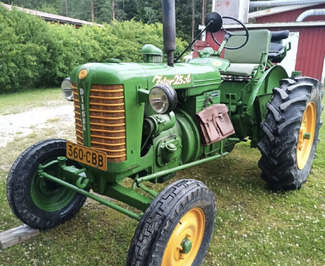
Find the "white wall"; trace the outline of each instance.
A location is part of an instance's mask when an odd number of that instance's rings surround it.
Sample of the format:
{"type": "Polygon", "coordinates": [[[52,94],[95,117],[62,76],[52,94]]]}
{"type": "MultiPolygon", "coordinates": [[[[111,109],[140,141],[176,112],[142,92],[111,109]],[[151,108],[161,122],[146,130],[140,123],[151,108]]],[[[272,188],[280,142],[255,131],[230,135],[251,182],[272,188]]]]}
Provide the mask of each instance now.
{"type": "Polygon", "coordinates": [[[325,55],[324,57],[323,66],[322,77],[321,81],[324,87],[325,83],[325,55]]]}
{"type": "Polygon", "coordinates": [[[285,45],[290,42],[291,42],[291,50],[287,52],[287,54],[286,56],[280,64],[282,66],[285,68],[289,76],[291,75],[292,71],[294,71],[295,70],[297,54],[298,48],[299,36],[299,32],[290,32],[289,36],[287,39],[283,40],[283,42],[285,45]]]}
{"type": "MultiPolygon", "coordinates": [[[[212,5],[212,10],[213,12],[217,12],[221,14],[221,16],[230,16],[234,17],[245,23],[249,22],[248,21],[249,1],[250,0],[213,0],[212,5]]],[[[227,21],[224,22],[227,23],[227,21]]]]}

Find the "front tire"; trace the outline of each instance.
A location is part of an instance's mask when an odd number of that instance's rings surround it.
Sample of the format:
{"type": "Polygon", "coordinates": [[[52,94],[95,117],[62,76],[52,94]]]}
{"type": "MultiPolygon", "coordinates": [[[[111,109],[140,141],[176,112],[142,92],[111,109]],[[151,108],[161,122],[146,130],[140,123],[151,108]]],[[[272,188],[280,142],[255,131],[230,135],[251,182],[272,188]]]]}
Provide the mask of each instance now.
{"type": "Polygon", "coordinates": [[[216,213],[216,207],[214,195],[202,182],[195,180],[179,180],[166,187],[153,201],[146,211],[137,227],[128,252],[127,265],[198,265],[202,262],[209,244],[213,231],[216,213]]]}
{"type": "MultiPolygon", "coordinates": [[[[7,198],[12,212],[24,223],[39,229],[48,229],[56,226],[72,218],[79,210],[85,201],[86,197],[54,182],[40,177],[37,173],[39,164],[44,164],[56,159],[59,156],[65,156],[66,152],[66,140],[52,139],[40,142],[30,147],[21,154],[16,160],[10,170],[7,181],[7,198]]],[[[52,175],[56,175],[56,164],[47,169],[52,175]]]]}
{"type": "Polygon", "coordinates": [[[320,82],[314,79],[305,77],[293,78],[281,80],[281,87],[273,90],[274,94],[270,102],[267,106],[268,112],[265,120],[262,124],[262,128],[265,134],[262,138],[258,145],[260,151],[262,156],[258,164],[262,171],[261,176],[272,189],[299,189],[306,180],[311,170],[313,161],[315,155],[321,123],[320,117],[323,108],[321,102],[323,95],[320,82]]]}

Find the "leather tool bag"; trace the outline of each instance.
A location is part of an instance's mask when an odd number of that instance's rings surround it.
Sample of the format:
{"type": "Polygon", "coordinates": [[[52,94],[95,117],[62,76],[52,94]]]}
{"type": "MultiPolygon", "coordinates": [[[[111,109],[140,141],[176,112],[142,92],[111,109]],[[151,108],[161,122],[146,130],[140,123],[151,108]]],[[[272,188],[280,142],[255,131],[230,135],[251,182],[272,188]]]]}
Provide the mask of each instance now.
{"type": "Polygon", "coordinates": [[[213,143],[217,142],[235,133],[234,128],[228,115],[228,107],[224,104],[217,104],[206,108],[196,114],[197,122],[198,122],[202,137],[202,145],[209,145],[213,143]]]}

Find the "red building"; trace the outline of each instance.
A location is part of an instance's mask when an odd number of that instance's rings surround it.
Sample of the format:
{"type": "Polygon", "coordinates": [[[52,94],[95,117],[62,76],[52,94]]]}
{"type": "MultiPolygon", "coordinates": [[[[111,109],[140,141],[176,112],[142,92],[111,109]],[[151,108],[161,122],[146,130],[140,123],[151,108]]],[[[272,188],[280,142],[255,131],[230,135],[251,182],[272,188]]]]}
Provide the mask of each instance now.
{"type": "MultiPolygon", "coordinates": [[[[290,75],[292,70],[301,71],[302,75],[314,77],[324,82],[325,76],[325,15],[311,16],[306,17],[303,21],[299,22],[296,21],[299,16],[306,10],[323,9],[325,8],[325,4],[319,5],[312,5],[280,7],[272,8],[254,12],[249,14],[249,23],[246,25],[248,29],[267,29],[271,31],[288,30],[290,31],[289,41],[291,42],[292,47],[283,63],[290,75]]],[[[218,49],[218,47],[214,42],[209,34],[207,34],[206,41],[200,41],[196,43],[196,49],[201,50],[203,47],[208,46],[218,49]]],[[[236,30],[237,26],[232,28],[228,27],[229,30],[236,30]]]]}

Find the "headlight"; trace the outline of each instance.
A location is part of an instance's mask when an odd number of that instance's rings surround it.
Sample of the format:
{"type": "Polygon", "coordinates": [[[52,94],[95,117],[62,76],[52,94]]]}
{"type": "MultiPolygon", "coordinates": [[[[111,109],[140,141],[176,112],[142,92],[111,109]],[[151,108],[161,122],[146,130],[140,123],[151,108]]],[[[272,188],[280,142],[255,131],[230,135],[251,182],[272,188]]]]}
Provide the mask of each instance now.
{"type": "Polygon", "coordinates": [[[156,85],[150,90],[149,95],[149,100],[150,104],[154,111],[160,114],[163,114],[168,113],[174,110],[177,104],[177,95],[175,90],[171,87],[167,85],[163,84],[159,84],[157,85],[156,85]]]}
{"type": "Polygon", "coordinates": [[[73,100],[72,83],[70,81],[70,77],[66,77],[68,78],[65,78],[61,84],[61,88],[65,98],[69,101],[72,101],[73,100]]]}

